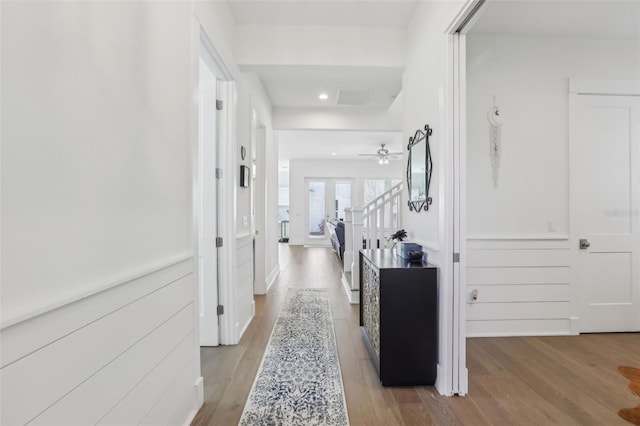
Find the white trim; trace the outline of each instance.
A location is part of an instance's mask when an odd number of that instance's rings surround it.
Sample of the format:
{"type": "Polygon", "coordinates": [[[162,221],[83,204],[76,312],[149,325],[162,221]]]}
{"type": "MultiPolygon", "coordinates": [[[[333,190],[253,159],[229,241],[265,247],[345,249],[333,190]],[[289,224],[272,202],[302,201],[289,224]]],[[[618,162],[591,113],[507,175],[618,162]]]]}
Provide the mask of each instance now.
{"type": "Polygon", "coordinates": [[[218,80],[218,97],[224,102],[224,108],[220,112],[218,134],[219,138],[218,149],[218,167],[223,170],[222,178],[218,180],[218,235],[223,238],[224,243],[222,247],[218,249],[218,288],[219,294],[218,303],[225,306],[225,314],[219,317],[219,344],[236,344],[235,292],[234,283],[237,266],[235,257],[236,241],[234,233],[236,226],[235,210],[236,202],[235,182],[236,184],[235,161],[235,113],[237,109],[237,91],[235,82],[231,73],[211,41],[199,19],[194,15],[195,25],[197,33],[198,53],[201,45],[207,52],[209,57],[205,57],[218,80]]]}
{"type": "Polygon", "coordinates": [[[275,282],[280,273],[280,265],[278,264],[277,263],[267,277],[266,282],[266,292],[264,293],[268,293],[268,292],[271,287],[275,282]]]}
{"type": "Polygon", "coordinates": [[[459,11],[445,31],[445,34],[451,35],[459,31],[463,35],[467,33],[471,29],[473,25],[486,10],[483,6],[486,0],[467,0],[466,4],[459,11]]]}
{"type": "Polygon", "coordinates": [[[568,331],[546,332],[542,332],[534,331],[536,332],[516,333],[502,332],[476,333],[470,334],[466,337],[471,338],[496,337],[530,337],[553,336],[567,336],[572,334],[568,331]]]}
{"type": "Polygon", "coordinates": [[[436,380],[434,385],[436,389],[441,395],[446,396],[451,396],[453,395],[450,388],[449,389],[448,383],[445,378],[446,376],[446,372],[444,368],[438,363],[436,367],[436,380]]]}
{"type": "Polygon", "coordinates": [[[495,234],[493,235],[488,234],[484,235],[468,235],[466,239],[469,241],[479,241],[488,240],[493,241],[497,240],[512,241],[520,241],[535,240],[533,241],[543,240],[564,241],[569,240],[569,235],[565,234],[553,235],[549,235],[541,234],[537,235],[533,234],[529,235],[505,235],[495,234]]]}
{"type": "Polygon", "coordinates": [[[346,278],[344,274],[342,274],[341,278],[341,282],[342,284],[350,304],[359,304],[359,290],[352,290],[349,283],[346,278]]]}
{"type": "MultiPolygon", "coordinates": [[[[142,274],[135,274],[123,281],[90,295],[15,323],[2,329],[0,333],[0,367],[4,367],[31,353],[35,352],[51,343],[75,332],[85,326],[149,295],[174,282],[193,276],[193,259],[189,257],[181,261],[172,263],[146,272],[142,274]],[[46,333],[41,332],[46,329],[46,333]]],[[[198,323],[194,319],[194,326],[198,323]]]]}
{"type": "Polygon", "coordinates": [[[156,264],[147,268],[143,271],[124,275],[113,280],[112,282],[97,286],[95,289],[72,296],[64,298],[52,303],[46,304],[38,308],[32,309],[3,320],[0,325],[0,331],[25,321],[44,315],[73,303],[101,294],[115,288],[158,272],[192,259],[193,255],[189,254],[174,258],[172,260],[156,264]]]}
{"type": "MultiPolygon", "coordinates": [[[[458,112],[460,119],[458,130],[459,134],[458,140],[455,146],[457,153],[453,159],[457,162],[456,180],[454,184],[457,189],[456,203],[457,207],[454,211],[456,223],[454,230],[454,253],[465,253],[454,266],[458,276],[457,285],[454,285],[454,322],[458,321],[455,329],[458,333],[453,342],[459,345],[453,354],[457,353],[457,394],[461,396],[468,394],[468,371],[466,367],[466,303],[467,263],[466,226],[467,220],[466,193],[467,171],[466,161],[467,121],[466,113],[467,109],[466,90],[466,36],[460,34],[458,47],[459,51],[458,57],[459,61],[458,67],[459,79],[459,99],[458,112]]],[[[478,15],[476,12],[473,19],[477,19],[478,15]]]]}
{"type": "Polygon", "coordinates": [[[614,80],[592,79],[583,79],[569,78],[569,93],[583,95],[611,95],[634,96],[640,96],[640,80],[614,80]]]}
{"type": "Polygon", "coordinates": [[[194,17],[200,30],[199,33],[199,40],[203,45],[211,56],[210,58],[206,58],[204,59],[210,67],[216,74],[217,79],[227,81],[233,81],[233,75],[216,49],[214,45],[204,30],[204,26],[194,13],[194,17]]]}
{"type": "Polygon", "coordinates": [[[579,335],[580,333],[580,321],[578,317],[569,317],[571,329],[571,335],[579,335]]]}
{"type": "Polygon", "coordinates": [[[445,395],[465,395],[468,391],[468,372],[466,366],[466,253],[466,128],[466,78],[465,33],[484,8],[484,0],[468,0],[445,31],[445,64],[444,121],[443,130],[445,134],[443,154],[440,163],[445,170],[442,174],[441,189],[442,197],[440,208],[440,240],[443,246],[438,260],[441,264],[440,269],[440,297],[441,321],[445,321],[444,327],[445,339],[440,338],[440,345],[445,344],[446,348],[440,352],[440,360],[436,385],[439,392],[445,395]],[[453,252],[460,253],[460,262],[453,263],[453,252]]]}
{"type": "Polygon", "coordinates": [[[194,385],[196,396],[196,402],[197,406],[189,413],[182,426],[187,426],[191,425],[197,414],[202,406],[204,402],[203,377],[199,376],[194,385]]]}

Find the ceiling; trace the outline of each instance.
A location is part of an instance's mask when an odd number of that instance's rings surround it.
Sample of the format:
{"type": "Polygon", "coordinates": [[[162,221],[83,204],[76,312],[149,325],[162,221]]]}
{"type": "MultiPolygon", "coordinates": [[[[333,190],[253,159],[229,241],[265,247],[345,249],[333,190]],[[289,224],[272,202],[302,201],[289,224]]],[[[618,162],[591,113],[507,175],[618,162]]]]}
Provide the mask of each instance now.
{"type": "MultiPolygon", "coordinates": [[[[309,131],[279,131],[279,162],[280,168],[287,167],[290,160],[297,159],[324,159],[363,160],[358,154],[374,154],[380,148],[380,144],[385,143],[390,152],[401,152],[405,149],[402,139],[402,134],[398,132],[367,132],[345,131],[329,131],[311,130],[309,131]]],[[[367,161],[375,161],[374,158],[367,161]]]]}
{"type": "Polygon", "coordinates": [[[366,104],[366,108],[388,108],[402,89],[402,78],[403,68],[393,67],[316,66],[300,65],[284,65],[250,66],[240,66],[241,71],[257,73],[270,98],[273,107],[331,107],[340,106],[338,99],[339,90],[355,90],[369,93],[366,104]],[[324,100],[317,99],[321,92],[328,94],[328,99],[324,100]]]}
{"type": "Polygon", "coordinates": [[[404,27],[408,25],[412,18],[418,1],[414,0],[361,0],[357,1],[349,0],[290,0],[282,1],[260,0],[230,0],[229,4],[236,23],[242,25],[303,25],[326,26],[404,27]]]}
{"type": "MultiPolygon", "coordinates": [[[[564,0],[545,1],[537,0],[487,0],[469,33],[536,36],[640,38],[640,0],[606,0],[598,1],[564,0]]],[[[399,67],[361,67],[320,64],[288,64],[240,65],[242,71],[256,73],[262,82],[275,108],[316,107],[335,107],[338,89],[372,90],[367,108],[387,108],[402,89],[401,85],[403,69],[399,67]],[[318,99],[319,92],[326,92],[329,97],[325,102],[318,99]]],[[[400,29],[408,27],[420,1],[406,0],[228,0],[236,25],[347,27],[382,27],[400,29]]],[[[356,154],[362,152],[375,152],[381,143],[386,142],[392,151],[402,150],[401,135],[392,133],[327,131],[280,131],[280,147],[281,166],[293,158],[358,158],[356,154]]],[[[331,51],[333,45],[321,46],[323,50],[331,51]]]]}
{"type": "Polygon", "coordinates": [[[480,12],[480,16],[470,29],[469,34],[499,34],[556,37],[623,38],[640,39],[640,1],[636,0],[573,1],[569,0],[543,1],[488,1],[480,12]]]}

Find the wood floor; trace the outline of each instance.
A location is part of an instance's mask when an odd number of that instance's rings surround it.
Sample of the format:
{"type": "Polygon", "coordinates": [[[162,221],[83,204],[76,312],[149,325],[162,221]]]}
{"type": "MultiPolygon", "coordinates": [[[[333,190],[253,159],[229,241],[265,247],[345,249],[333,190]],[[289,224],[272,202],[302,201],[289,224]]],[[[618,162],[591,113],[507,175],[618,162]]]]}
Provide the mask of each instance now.
{"type": "Polygon", "coordinates": [[[386,388],[380,385],[366,352],[359,330],[357,305],[349,305],[341,285],[339,265],[332,251],[322,248],[305,248],[280,244],[281,274],[267,296],[256,296],[256,316],[238,345],[201,349],[204,384],[204,405],[194,420],[193,425],[237,425],[269,338],[272,327],[289,286],[329,288],[338,349],[351,425],[631,425],[617,415],[618,409],[638,406],[640,400],[627,389],[627,380],[615,369],[619,365],[640,367],[640,333],[601,334],[561,337],[472,338],[467,340],[467,364],[469,371],[469,395],[465,397],[442,397],[431,387],[386,388]]]}

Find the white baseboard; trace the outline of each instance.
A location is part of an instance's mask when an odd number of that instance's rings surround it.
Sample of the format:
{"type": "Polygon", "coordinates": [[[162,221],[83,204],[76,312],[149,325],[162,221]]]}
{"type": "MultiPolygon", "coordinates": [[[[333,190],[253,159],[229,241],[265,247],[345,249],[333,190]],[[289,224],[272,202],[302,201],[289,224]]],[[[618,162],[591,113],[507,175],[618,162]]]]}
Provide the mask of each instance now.
{"type": "Polygon", "coordinates": [[[443,396],[452,396],[450,388],[448,385],[444,371],[440,364],[437,364],[437,371],[436,380],[434,385],[437,391],[443,396]]]}
{"type": "Polygon", "coordinates": [[[197,398],[197,402],[200,407],[203,404],[204,400],[203,382],[203,378],[201,375],[197,380],[194,386],[195,386],[196,390],[197,398]]]}
{"type": "Polygon", "coordinates": [[[573,335],[579,335],[580,333],[580,321],[578,317],[569,317],[571,328],[570,334],[573,335]]]}
{"type": "Polygon", "coordinates": [[[279,276],[280,270],[279,264],[276,264],[275,266],[269,274],[266,279],[266,293],[269,293],[268,292],[271,287],[275,282],[278,276],[279,276]]]}
{"type": "Polygon", "coordinates": [[[465,367],[461,373],[459,386],[459,390],[458,395],[460,396],[464,396],[468,394],[468,369],[465,367]]]}
{"type": "Polygon", "coordinates": [[[348,299],[351,305],[352,304],[358,304],[361,302],[359,301],[360,297],[359,290],[352,290],[349,283],[346,279],[346,278],[343,273],[341,280],[341,281],[345,290],[348,299]]]}
{"type": "Polygon", "coordinates": [[[243,335],[250,324],[254,317],[253,311],[254,313],[255,311],[255,302],[256,301],[252,302],[252,314],[250,317],[241,329],[240,328],[240,324],[236,322],[236,339],[230,344],[238,344],[243,335]]]}
{"type": "Polygon", "coordinates": [[[555,336],[566,336],[573,334],[569,331],[558,331],[552,332],[546,331],[542,332],[495,332],[479,333],[467,334],[466,338],[473,338],[496,337],[532,337],[555,336]]]}

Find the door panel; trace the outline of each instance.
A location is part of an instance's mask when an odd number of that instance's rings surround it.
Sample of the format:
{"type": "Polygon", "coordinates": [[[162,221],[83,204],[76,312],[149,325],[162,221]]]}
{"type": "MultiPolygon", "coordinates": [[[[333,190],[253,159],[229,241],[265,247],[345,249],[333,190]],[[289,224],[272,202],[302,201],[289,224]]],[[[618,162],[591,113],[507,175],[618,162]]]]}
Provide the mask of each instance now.
{"type": "Polygon", "coordinates": [[[638,266],[639,214],[639,160],[638,135],[640,119],[640,98],[628,96],[571,95],[571,139],[570,143],[571,213],[572,237],[577,248],[579,239],[586,239],[587,243],[577,253],[580,328],[582,332],[640,331],[640,279],[638,266]]]}
{"type": "Polygon", "coordinates": [[[194,193],[194,198],[196,202],[195,219],[198,229],[198,275],[200,299],[199,313],[200,319],[200,346],[217,346],[219,342],[219,319],[217,314],[218,298],[218,272],[216,240],[217,234],[217,184],[215,174],[217,159],[217,117],[216,104],[217,82],[213,73],[201,57],[199,73],[199,132],[197,174],[198,180],[194,193]]]}

